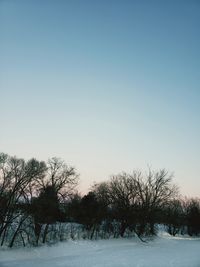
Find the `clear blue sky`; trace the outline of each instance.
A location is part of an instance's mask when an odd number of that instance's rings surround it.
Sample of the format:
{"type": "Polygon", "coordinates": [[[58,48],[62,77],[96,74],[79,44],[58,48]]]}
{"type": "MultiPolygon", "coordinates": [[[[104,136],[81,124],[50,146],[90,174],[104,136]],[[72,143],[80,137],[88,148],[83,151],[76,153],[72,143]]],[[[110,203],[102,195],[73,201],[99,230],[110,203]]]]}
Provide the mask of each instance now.
{"type": "Polygon", "coordinates": [[[34,157],[45,160],[52,156],[58,156],[77,168],[81,179],[80,189],[85,190],[95,181],[105,180],[112,174],[137,168],[146,169],[149,164],[155,169],[164,167],[175,174],[175,182],[180,185],[181,192],[190,196],[200,196],[200,0],[142,1],[93,0],[89,1],[39,0],[0,0],[0,151],[26,158],[34,157]]]}

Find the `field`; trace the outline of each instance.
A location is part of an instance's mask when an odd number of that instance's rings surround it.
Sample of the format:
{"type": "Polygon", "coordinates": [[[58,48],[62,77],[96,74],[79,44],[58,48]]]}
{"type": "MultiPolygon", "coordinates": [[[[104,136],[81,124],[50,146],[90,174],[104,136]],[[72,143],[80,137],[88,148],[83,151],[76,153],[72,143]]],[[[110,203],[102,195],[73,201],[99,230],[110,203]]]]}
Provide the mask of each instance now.
{"type": "Polygon", "coordinates": [[[6,249],[0,250],[0,267],[81,267],[120,267],[124,266],[145,267],[200,267],[200,238],[178,237],[172,237],[165,233],[162,234],[146,243],[143,243],[135,238],[125,239],[115,239],[91,241],[81,240],[83,241],[72,241],[72,240],[54,245],[35,248],[13,249],[12,250],[6,249]]]}

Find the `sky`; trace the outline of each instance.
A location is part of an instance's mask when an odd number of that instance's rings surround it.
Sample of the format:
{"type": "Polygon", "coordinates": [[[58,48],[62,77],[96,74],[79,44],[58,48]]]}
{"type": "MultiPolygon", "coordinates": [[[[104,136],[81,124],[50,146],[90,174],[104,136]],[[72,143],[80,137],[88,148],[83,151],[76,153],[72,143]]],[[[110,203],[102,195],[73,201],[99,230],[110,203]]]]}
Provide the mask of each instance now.
{"type": "Polygon", "coordinates": [[[178,184],[183,195],[200,197],[200,45],[200,2],[196,0],[168,0],[136,1],[120,0],[65,0],[0,0],[0,151],[28,159],[34,157],[43,161],[54,156],[62,158],[70,165],[75,167],[80,175],[80,190],[85,193],[93,183],[109,179],[110,175],[117,174],[123,171],[130,172],[134,169],[147,170],[148,166],[154,169],[166,168],[170,173],[174,173],[174,182],[178,184]]]}

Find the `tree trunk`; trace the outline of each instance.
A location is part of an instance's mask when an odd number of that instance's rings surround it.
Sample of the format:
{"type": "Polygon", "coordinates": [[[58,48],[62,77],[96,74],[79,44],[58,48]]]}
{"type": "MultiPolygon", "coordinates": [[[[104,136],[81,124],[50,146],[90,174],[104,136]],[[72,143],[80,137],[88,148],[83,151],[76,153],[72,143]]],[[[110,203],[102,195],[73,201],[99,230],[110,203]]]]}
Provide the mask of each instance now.
{"type": "Polygon", "coordinates": [[[16,230],[9,245],[10,248],[12,248],[15,240],[17,236],[18,232],[19,231],[22,224],[26,219],[28,217],[23,218],[21,221],[20,221],[16,230]]]}
{"type": "Polygon", "coordinates": [[[40,224],[35,222],[34,232],[36,237],[36,245],[38,245],[39,241],[40,234],[41,232],[41,228],[42,228],[40,224]]]}
{"type": "Polygon", "coordinates": [[[124,220],[121,224],[120,229],[120,236],[123,237],[127,227],[127,224],[124,220]]]}
{"type": "Polygon", "coordinates": [[[91,239],[93,239],[94,234],[96,229],[96,225],[94,225],[92,231],[90,238],[91,239]]]}
{"type": "Polygon", "coordinates": [[[7,228],[4,228],[3,233],[2,231],[3,235],[1,243],[1,246],[3,246],[5,239],[7,228]]]}
{"type": "Polygon", "coordinates": [[[46,241],[46,239],[48,231],[49,224],[46,224],[44,231],[43,239],[42,243],[45,243],[46,241]]]}

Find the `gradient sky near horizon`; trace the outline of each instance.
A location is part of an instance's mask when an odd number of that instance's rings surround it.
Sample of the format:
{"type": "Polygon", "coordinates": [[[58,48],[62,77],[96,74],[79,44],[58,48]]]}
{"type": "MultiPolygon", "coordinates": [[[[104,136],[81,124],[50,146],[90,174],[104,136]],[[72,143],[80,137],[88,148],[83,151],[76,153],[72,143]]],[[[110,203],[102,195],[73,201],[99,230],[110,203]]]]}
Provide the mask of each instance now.
{"type": "Polygon", "coordinates": [[[165,168],[174,174],[174,182],[178,184],[183,195],[200,197],[200,1],[194,0],[145,1],[83,0],[48,0],[0,0],[0,126],[0,151],[28,159],[32,157],[45,160],[53,156],[61,157],[69,164],[75,166],[80,175],[80,190],[85,191],[94,183],[108,179],[110,175],[125,171],[130,172],[134,169],[147,169],[148,165],[155,169],[165,168]]]}

